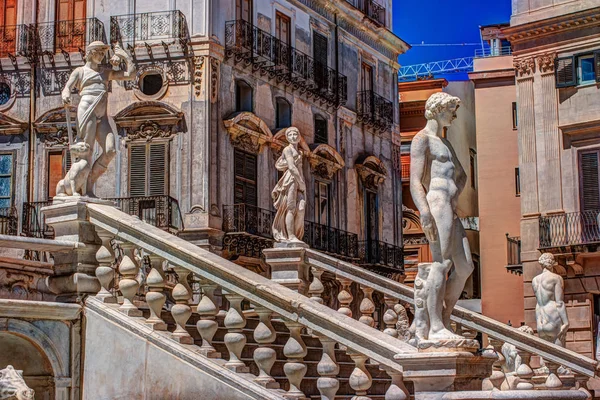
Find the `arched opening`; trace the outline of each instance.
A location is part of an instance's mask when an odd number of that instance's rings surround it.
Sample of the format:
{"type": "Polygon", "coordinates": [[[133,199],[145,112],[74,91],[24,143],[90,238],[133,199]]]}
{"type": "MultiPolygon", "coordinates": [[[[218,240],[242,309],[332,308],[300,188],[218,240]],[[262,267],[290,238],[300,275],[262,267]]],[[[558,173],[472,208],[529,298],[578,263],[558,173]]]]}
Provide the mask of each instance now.
{"type": "Polygon", "coordinates": [[[141,92],[148,96],[152,96],[158,94],[163,86],[163,78],[161,74],[157,72],[151,72],[144,75],[140,80],[139,84],[141,92]]]}
{"type": "Polygon", "coordinates": [[[235,92],[236,98],[236,111],[239,112],[253,112],[253,92],[252,88],[249,84],[239,79],[236,83],[236,88],[235,92]]]}
{"type": "Polygon", "coordinates": [[[286,99],[282,98],[276,98],[276,129],[286,128],[291,126],[292,115],[292,111],[290,103],[286,99]]]}

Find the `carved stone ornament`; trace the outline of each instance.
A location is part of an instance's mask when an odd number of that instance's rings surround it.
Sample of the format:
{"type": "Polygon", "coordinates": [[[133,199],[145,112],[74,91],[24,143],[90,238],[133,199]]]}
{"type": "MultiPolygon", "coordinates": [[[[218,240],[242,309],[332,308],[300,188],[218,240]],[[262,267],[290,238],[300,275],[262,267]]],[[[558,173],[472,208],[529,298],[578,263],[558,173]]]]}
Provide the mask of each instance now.
{"type": "Polygon", "coordinates": [[[68,146],[68,135],[66,127],[61,127],[55,132],[51,132],[45,135],[41,136],[43,142],[46,147],[64,147],[68,146]]]}
{"type": "Polygon", "coordinates": [[[224,120],[224,124],[230,137],[231,144],[235,147],[253,154],[259,154],[264,145],[272,142],[273,137],[271,131],[261,119],[251,112],[242,112],[240,113],[234,113],[224,120]]]}
{"type": "Polygon", "coordinates": [[[548,53],[548,54],[541,55],[537,57],[537,62],[539,70],[544,73],[548,72],[549,73],[553,73],[554,71],[556,54],[552,53],[548,53]]]}
{"type": "Polygon", "coordinates": [[[215,58],[211,58],[210,62],[211,66],[211,103],[215,103],[217,101],[219,85],[220,67],[220,61],[215,58]]]}
{"type": "Polygon", "coordinates": [[[387,175],[387,171],[383,163],[377,158],[373,156],[368,156],[370,157],[365,158],[363,162],[357,163],[355,167],[361,180],[366,188],[373,190],[377,190],[379,187],[379,185],[383,183],[387,175]]]}
{"type": "Polygon", "coordinates": [[[520,59],[515,59],[514,64],[515,70],[518,76],[522,77],[523,76],[532,74],[535,70],[535,60],[531,57],[520,59]]]}
{"type": "Polygon", "coordinates": [[[161,138],[169,138],[172,134],[171,130],[167,130],[154,121],[149,121],[141,124],[138,129],[134,130],[130,128],[126,129],[127,136],[127,140],[143,140],[150,141],[154,139],[161,138]]]}
{"type": "Polygon", "coordinates": [[[194,90],[196,96],[200,96],[201,92],[202,84],[203,70],[204,66],[205,58],[204,56],[194,57],[194,90]]]}
{"type": "Polygon", "coordinates": [[[326,144],[320,144],[313,148],[312,152],[309,153],[309,161],[312,174],[324,180],[331,181],[335,173],[339,170],[344,167],[345,164],[340,154],[332,147],[326,144]]]}

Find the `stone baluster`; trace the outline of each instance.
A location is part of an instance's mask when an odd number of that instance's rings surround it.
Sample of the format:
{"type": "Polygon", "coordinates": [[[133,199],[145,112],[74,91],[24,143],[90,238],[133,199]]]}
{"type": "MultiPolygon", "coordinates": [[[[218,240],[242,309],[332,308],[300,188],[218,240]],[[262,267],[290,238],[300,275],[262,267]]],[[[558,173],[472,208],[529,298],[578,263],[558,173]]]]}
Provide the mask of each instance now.
{"type": "Polygon", "coordinates": [[[531,358],[531,354],[523,350],[517,349],[517,355],[521,358],[521,362],[516,370],[516,374],[519,379],[515,389],[520,390],[531,390],[535,387],[531,381],[534,374],[532,369],[529,364],[531,358]]]}
{"type": "Polygon", "coordinates": [[[322,282],[322,277],[324,270],[320,268],[315,267],[311,267],[311,271],[313,276],[313,279],[309,286],[308,290],[309,296],[310,294],[310,299],[318,303],[323,304],[322,294],[325,290],[322,282]]]}
{"type": "MultiPolygon", "coordinates": [[[[176,304],[171,307],[171,314],[176,324],[176,328],[172,335],[173,335],[173,339],[183,344],[193,344],[193,339],[186,329],[186,324],[192,314],[192,310],[189,304],[189,301],[191,297],[191,293],[189,289],[184,283],[189,273],[178,273],[178,282],[172,290],[172,295],[176,304]]],[[[180,267],[173,267],[176,271],[180,270],[180,267]]]]}
{"type": "Polygon", "coordinates": [[[336,278],[340,284],[341,284],[342,288],[338,294],[338,300],[340,304],[339,312],[349,317],[352,317],[352,312],[350,306],[353,300],[353,297],[350,290],[350,286],[352,282],[350,279],[344,278],[336,275],[336,278]]]}
{"type": "Polygon", "coordinates": [[[142,312],[134,305],[133,300],[138,290],[140,285],[136,278],[139,271],[139,267],[134,253],[135,249],[134,245],[128,242],[124,242],[120,245],[123,251],[123,255],[119,267],[119,272],[122,276],[119,282],[119,289],[123,296],[123,303],[119,309],[122,312],[129,316],[136,317],[142,316],[142,312]]]}
{"type": "Polygon", "coordinates": [[[253,332],[254,339],[260,346],[254,350],[253,358],[259,369],[259,374],[254,381],[262,386],[271,389],[279,389],[279,385],[270,374],[271,369],[276,361],[276,351],[272,348],[268,346],[276,340],[276,332],[271,323],[271,311],[261,306],[256,306],[255,311],[259,317],[259,323],[253,332]]]}
{"type": "Polygon", "coordinates": [[[95,271],[95,274],[101,286],[101,290],[96,294],[96,298],[100,299],[103,303],[116,303],[117,300],[110,291],[115,275],[113,264],[115,260],[115,253],[111,243],[114,236],[109,232],[100,228],[96,228],[96,231],[101,240],[102,244],[96,253],[96,259],[98,263],[98,266],[95,271]]]}
{"type": "Polygon", "coordinates": [[[545,384],[546,389],[560,389],[563,387],[563,383],[560,379],[558,375],[558,370],[561,365],[550,361],[544,360],[545,366],[549,369],[549,373],[547,378],[545,384]]]}
{"type": "Polygon", "coordinates": [[[201,290],[202,288],[203,295],[198,304],[197,308],[197,312],[200,318],[196,324],[197,329],[202,339],[202,343],[200,349],[200,353],[209,358],[220,358],[221,354],[215,350],[212,344],[212,340],[218,329],[218,324],[216,320],[216,317],[219,311],[215,298],[215,291],[219,286],[203,278],[199,278],[199,283],[201,290]]]}
{"type": "Polygon", "coordinates": [[[317,387],[321,395],[322,400],[334,400],[336,394],[339,389],[339,380],[336,378],[339,373],[339,367],[336,361],[335,352],[335,341],[322,335],[317,335],[322,345],[322,356],[317,366],[317,371],[320,376],[317,380],[317,387]]]}
{"type": "Polygon", "coordinates": [[[241,359],[241,354],[246,344],[247,339],[242,330],[246,324],[246,320],[241,308],[241,304],[243,297],[234,293],[224,293],[230,305],[224,320],[224,324],[228,331],[225,335],[224,340],[226,346],[229,352],[229,359],[224,366],[229,369],[235,372],[249,372],[249,368],[244,363],[241,359]]]}
{"type": "Polygon", "coordinates": [[[154,330],[165,331],[167,330],[167,324],[162,320],[161,316],[162,310],[166,300],[166,295],[164,294],[165,280],[163,269],[163,265],[164,259],[158,256],[152,254],[149,255],[151,267],[151,270],[146,280],[148,286],[148,290],[146,294],[145,299],[150,311],[150,316],[146,321],[154,330]]]}
{"type": "Polygon", "coordinates": [[[590,378],[582,374],[576,372],[574,373],[576,385],[577,390],[579,390],[587,394],[587,400],[591,400],[593,397],[587,387],[588,382],[590,378]]]}
{"type": "Polygon", "coordinates": [[[355,363],[355,367],[349,378],[349,386],[355,391],[356,395],[351,398],[354,400],[371,400],[371,398],[367,396],[367,392],[372,385],[372,378],[366,367],[366,364],[368,357],[351,349],[347,349],[347,353],[354,362],[355,363]]]}
{"type": "Polygon", "coordinates": [[[482,354],[484,356],[490,356],[497,357],[496,361],[492,364],[492,373],[489,378],[485,379],[483,385],[483,390],[501,389],[502,384],[505,379],[505,374],[502,368],[505,362],[505,359],[501,351],[503,343],[502,341],[490,337],[489,340],[490,345],[486,348],[482,354]]]}
{"type": "Polygon", "coordinates": [[[361,315],[358,321],[368,326],[373,327],[375,326],[375,321],[373,317],[375,310],[375,305],[372,298],[373,289],[361,285],[360,287],[363,292],[364,296],[359,306],[361,315]]]}
{"type": "Polygon", "coordinates": [[[395,310],[395,306],[397,305],[398,301],[390,296],[384,296],[384,303],[386,304],[387,308],[382,318],[385,325],[385,328],[383,332],[393,337],[398,337],[398,331],[396,327],[398,320],[398,315],[395,310]]]}
{"type": "MultiPolygon", "coordinates": [[[[403,381],[403,374],[390,368],[380,367],[380,369],[383,368],[390,377],[392,382],[385,395],[385,400],[407,400],[410,398],[409,393],[403,381]]],[[[398,337],[398,332],[396,328],[396,324],[398,320],[398,315],[395,310],[395,306],[398,304],[397,300],[389,296],[385,296],[384,301],[388,309],[386,311],[383,316],[383,321],[386,326],[385,330],[383,332],[392,337],[398,337]]]]}
{"type": "Polygon", "coordinates": [[[304,358],[307,354],[307,348],[301,337],[301,331],[303,327],[301,324],[291,321],[286,321],[285,323],[290,332],[290,336],[284,347],[283,352],[287,359],[287,361],[284,366],[284,372],[289,382],[290,386],[289,390],[284,397],[295,399],[305,398],[304,394],[300,389],[301,382],[305,375],[307,370],[307,367],[304,362],[304,358]]]}
{"type": "Polygon", "coordinates": [[[188,281],[188,277],[191,273],[192,272],[183,267],[179,266],[173,266],[173,270],[174,270],[178,277],[178,283],[182,285],[187,291],[189,294],[189,299],[192,299],[193,293],[188,281]]]}

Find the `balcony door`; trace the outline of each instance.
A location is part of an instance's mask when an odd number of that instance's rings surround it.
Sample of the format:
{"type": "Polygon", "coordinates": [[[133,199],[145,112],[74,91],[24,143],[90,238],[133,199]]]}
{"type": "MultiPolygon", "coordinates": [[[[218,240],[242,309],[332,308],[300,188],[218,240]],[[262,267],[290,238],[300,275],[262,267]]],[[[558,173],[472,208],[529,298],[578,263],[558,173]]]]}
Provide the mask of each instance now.
{"type": "Polygon", "coordinates": [[[313,47],[314,69],[315,81],[319,89],[326,91],[328,86],[328,77],[327,73],[328,57],[328,38],[320,33],[313,31],[313,47]]]}
{"type": "Polygon", "coordinates": [[[235,148],[234,161],[234,204],[245,204],[256,207],[257,205],[257,156],[235,148]]]}
{"type": "Polygon", "coordinates": [[[598,217],[600,212],[600,150],[588,150],[579,152],[579,176],[581,217],[580,215],[581,237],[582,243],[587,243],[600,241],[600,234],[598,217]]]}
{"type": "Polygon", "coordinates": [[[169,175],[168,156],[168,142],[157,143],[129,144],[129,197],[163,196],[168,194],[168,179],[169,175]]]}
{"type": "Polygon", "coordinates": [[[253,0],[236,0],[236,20],[243,20],[251,24],[252,24],[253,20],[253,0]]]}
{"type": "Polygon", "coordinates": [[[15,27],[17,20],[17,0],[0,0],[0,57],[4,57],[9,53],[14,53],[16,47],[17,31],[15,27]]]}
{"type": "Polygon", "coordinates": [[[66,173],[70,168],[71,163],[69,151],[66,148],[62,150],[49,151],[48,156],[48,176],[47,197],[48,199],[53,198],[56,194],[56,188],[58,183],[66,174],[66,173]]]}
{"type": "Polygon", "coordinates": [[[379,240],[378,232],[379,233],[378,223],[379,219],[378,217],[379,213],[378,206],[378,197],[376,192],[369,190],[365,190],[365,199],[366,205],[365,209],[366,225],[366,230],[365,235],[366,239],[370,246],[372,242],[379,240]]]}
{"type": "Polygon", "coordinates": [[[366,63],[362,63],[361,70],[361,90],[364,91],[369,91],[373,90],[373,67],[370,65],[366,63]]]}
{"type": "Polygon", "coordinates": [[[71,52],[77,51],[80,49],[85,50],[86,40],[86,0],[57,0],[56,15],[56,25],[55,30],[56,40],[55,51],[63,50],[71,52]]]}

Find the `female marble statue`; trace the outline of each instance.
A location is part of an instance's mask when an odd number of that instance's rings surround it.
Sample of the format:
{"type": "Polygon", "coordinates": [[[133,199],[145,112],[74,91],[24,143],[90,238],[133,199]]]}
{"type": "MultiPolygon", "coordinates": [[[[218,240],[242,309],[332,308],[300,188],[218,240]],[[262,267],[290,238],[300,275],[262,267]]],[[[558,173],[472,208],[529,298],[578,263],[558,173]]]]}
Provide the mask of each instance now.
{"type": "Polygon", "coordinates": [[[126,63],[127,71],[117,71],[112,69],[104,68],[101,64],[110,46],[100,41],[94,41],[87,46],[84,66],[76,68],[71,74],[62,92],[62,99],[65,105],[71,104],[71,93],[74,88],[79,89],[80,100],[77,110],[77,140],[86,142],[92,150],[96,140],[103,152],[95,162],[88,177],[87,188],[87,195],[93,197],[93,186],[96,181],[106,170],[108,165],[116,154],[115,143],[115,134],[112,130],[107,115],[108,85],[110,80],[131,80],[135,78],[136,70],[131,57],[117,45],[114,49],[114,55],[110,61],[113,66],[118,66],[123,59],[126,63]]]}
{"type": "Polygon", "coordinates": [[[274,238],[277,242],[286,243],[293,245],[303,245],[302,238],[304,234],[304,226],[305,198],[306,186],[302,171],[302,161],[303,153],[297,148],[300,141],[300,134],[297,128],[291,127],[286,130],[286,135],[289,145],[285,147],[275,166],[280,171],[284,172],[283,176],[278,182],[272,192],[272,197],[277,211],[273,223],[272,229],[274,238]]]}

